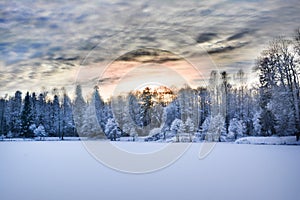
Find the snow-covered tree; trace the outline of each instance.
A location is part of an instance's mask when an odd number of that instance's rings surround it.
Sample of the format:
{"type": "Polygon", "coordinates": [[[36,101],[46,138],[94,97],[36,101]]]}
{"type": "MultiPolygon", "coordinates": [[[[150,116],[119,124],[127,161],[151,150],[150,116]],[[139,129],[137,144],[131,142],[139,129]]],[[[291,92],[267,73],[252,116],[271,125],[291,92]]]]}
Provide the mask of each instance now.
{"type": "Polygon", "coordinates": [[[7,101],[5,99],[1,98],[0,99],[0,135],[4,135],[2,136],[6,135],[7,131],[7,124],[5,116],[7,107],[7,101]]]}
{"type": "Polygon", "coordinates": [[[35,137],[39,137],[40,141],[41,140],[48,135],[46,133],[44,127],[44,126],[40,124],[37,128],[35,128],[33,132],[34,132],[35,137]]]}
{"type": "Polygon", "coordinates": [[[99,123],[98,122],[96,115],[95,104],[94,102],[95,100],[93,96],[91,102],[87,104],[85,112],[83,118],[83,124],[81,136],[90,137],[97,137],[104,138],[104,134],[102,134],[101,128],[99,123]]]}
{"type": "Polygon", "coordinates": [[[147,126],[151,123],[150,110],[153,104],[152,99],[152,94],[149,87],[146,87],[142,92],[139,103],[140,107],[140,112],[141,116],[140,120],[142,123],[142,127],[146,127],[147,126]]]}
{"type": "Polygon", "coordinates": [[[206,135],[205,136],[205,140],[209,141],[213,141],[217,142],[220,141],[220,136],[222,135],[226,135],[225,125],[225,121],[224,117],[220,115],[215,115],[217,116],[210,117],[210,119],[204,120],[207,122],[204,122],[205,128],[202,124],[203,128],[203,130],[207,131],[203,133],[206,135]]]}
{"type": "Polygon", "coordinates": [[[161,104],[156,102],[151,108],[151,113],[150,111],[151,119],[151,128],[155,128],[160,127],[163,125],[163,118],[164,108],[161,104]]]}
{"type": "Polygon", "coordinates": [[[192,136],[193,136],[195,131],[195,127],[194,123],[190,117],[188,117],[184,124],[185,132],[186,133],[188,133],[189,134],[190,142],[192,141],[192,136]]]}
{"type": "Polygon", "coordinates": [[[22,132],[23,136],[27,138],[31,137],[35,137],[34,136],[33,130],[30,129],[30,127],[33,123],[34,125],[34,121],[32,113],[32,107],[31,105],[29,92],[27,92],[24,101],[24,105],[22,111],[21,117],[22,125],[22,132]]]}
{"type": "Polygon", "coordinates": [[[41,93],[40,93],[37,100],[36,104],[37,114],[37,124],[41,124],[48,123],[44,120],[46,120],[46,116],[47,114],[45,108],[46,110],[46,105],[45,94],[41,93]]]}
{"type": "Polygon", "coordinates": [[[153,136],[161,134],[161,128],[155,128],[150,131],[149,136],[153,136]]]}
{"type": "Polygon", "coordinates": [[[105,131],[105,133],[107,137],[108,138],[113,141],[114,141],[121,136],[121,133],[117,125],[117,124],[113,118],[109,118],[106,124],[105,131]]]}
{"type": "Polygon", "coordinates": [[[199,123],[198,123],[196,128],[199,129],[200,127],[208,116],[211,114],[210,107],[210,97],[208,89],[203,87],[201,87],[197,89],[200,100],[198,111],[199,111],[199,123]]]}
{"type": "Polygon", "coordinates": [[[177,119],[177,118],[172,122],[170,130],[176,134],[176,141],[179,142],[179,137],[181,133],[184,133],[184,124],[181,119],[177,119]]]}
{"type": "Polygon", "coordinates": [[[296,126],[295,130],[300,130],[300,111],[299,104],[300,100],[299,91],[299,68],[296,66],[295,57],[293,50],[291,41],[281,37],[280,37],[273,40],[268,48],[262,52],[260,57],[257,59],[256,70],[259,72],[261,97],[260,105],[262,110],[261,117],[262,134],[267,135],[274,134],[283,135],[283,128],[278,128],[283,126],[281,119],[278,119],[276,112],[279,106],[283,109],[282,105],[284,105],[285,115],[296,122],[288,122],[288,129],[292,131],[294,128],[291,126],[296,126]]]}
{"type": "Polygon", "coordinates": [[[173,101],[164,108],[163,119],[164,122],[162,131],[165,132],[171,129],[172,124],[175,119],[181,119],[181,110],[179,102],[177,99],[174,99],[173,101]]]}
{"type": "Polygon", "coordinates": [[[61,112],[62,128],[61,139],[65,138],[63,137],[66,136],[76,136],[76,130],[74,121],[73,117],[72,104],[70,99],[66,93],[66,91],[63,95],[63,102],[61,108],[61,112]]]}
{"type": "Polygon", "coordinates": [[[294,115],[294,111],[293,109],[292,102],[288,100],[289,98],[289,94],[282,87],[278,87],[273,93],[272,92],[273,96],[268,105],[268,109],[273,113],[275,119],[276,125],[275,123],[275,128],[277,135],[281,136],[292,135],[297,131],[296,126],[296,119],[294,115]]]}
{"type": "Polygon", "coordinates": [[[252,120],[253,122],[254,134],[252,135],[261,135],[261,131],[262,129],[260,120],[261,110],[257,111],[254,115],[252,120]]]}
{"type": "Polygon", "coordinates": [[[195,125],[191,118],[188,117],[184,124],[185,124],[185,132],[188,133],[193,133],[196,129],[195,130],[195,125]]]}
{"type": "Polygon", "coordinates": [[[97,85],[95,88],[94,86],[94,91],[93,95],[95,107],[96,114],[98,122],[99,123],[103,134],[105,131],[106,125],[108,121],[108,119],[113,117],[113,114],[110,107],[109,103],[105,103],[101,96],[100,96],[97,85]]]}
{"type": "Polygon", "coordinates": [[[242,120],[239,120],[235,118],[234,118],[232,119],[231,119],[228,131],[227,139],[232,141],[237,139],[241,137],[243,137],[243,136],[245,132],[245,125],[244,125],[242,120]]]}
{"type": "Polygon", "coordinates": [[[134,142],[138,136],[138,135],[134,127],[132,127],[129,132],[130,137],[134,138],[133,139],[134,142]]]}
{"type": "Polygon", "coordinates": [[[53,106],[52,106],[53,104],[51,100],[47,100],[47,102],[45,102],[43,110],[45,115],[44,116],[43,121],[39,122],[44,125],[46,132],[48,133],[50,137],[56,136],[54,131],[53,112],[53,106]]]}
{"type": "Polygon", "coordinates": [[[200,140],[204,140],[205,139],[205,135],[206,135],[208,131],[210,126],[211,118],[209,115],[204,121],[201,126],[201,130],[199,135],[198,133],[198,136],[200,140]]]}
{"type": "Polygon", "coordinates": [[[86,108],[86,103],[82,95],[82,90],[80,85],[77,85],[76,88],[75,93],[75,97],[73,109],[74,120],[75,122],[77,132],[79,135],[83,134],[84,119],[84,115],[86,108]]]}
{"type": "Polygon", "coordinates": [[[230,99],[230,91],[231,85],[229,84],[229,80],[228,73],[226,71],[222,71],[224,72],[221,72],[221,81],[222,79],[221,87],[222,99],[221,114],[223,114],[225,118],[225,127],[226,133],[228,133],[228,129],[230,121],[229,103],[230,99]]]}
{"type": "Polygon", "coordinates": [[[61,110],[59,101],[59,97],[56,95],[54,95],[54,99],[52,105],[52,121],[53,125],[52,134],[57,137],[58,135],[60,138],[61,134],[61,110]]]}
{"type": "Polygon", "coordinates": [[[16,91],[14,97],[9,99],[9,100],[7,103],[7,109],[5,110],[5,114],[6,122],[8,125],[8,132],[10,132],[13,138],[14,137],[19,137],[21,133],[22,127],[21,115],[22,109],[22,96],[21,98],[22,93],[20,91],[16,91]]]}
{"type": "Polygon", "coordinates": [[[137,97],[132,93],[128,95],[129,107],[129,113],[132,120],[137,126],[142,127],[143,127],[144,123],[143,122],[143,117],[141,109],[142,109],[140,104],[139,101],[138,97],[137,97]]]}
{"type": "Polygon", "coordinates": [[[210,97],[210,111],[211,115],[216,115],[220,113],[221,98],[221,94],[219,82],[219,74],[217,71],[213,70],[214,71],[211,71],[208,88],[209,93],[210,97]]]}

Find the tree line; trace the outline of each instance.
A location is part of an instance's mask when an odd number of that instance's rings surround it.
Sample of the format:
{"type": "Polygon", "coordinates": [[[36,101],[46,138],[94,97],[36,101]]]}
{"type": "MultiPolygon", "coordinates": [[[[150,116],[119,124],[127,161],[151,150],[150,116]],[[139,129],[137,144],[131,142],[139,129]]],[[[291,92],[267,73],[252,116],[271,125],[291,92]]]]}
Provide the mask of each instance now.
{"type": "Polygon", "coordinates": [[[219,72],[215,71],[211,72],[208,85],[194,89],[187,86],[176,89],[171,89],[164,87],[153,88],[147,87],[139,91],[134,91],[122,96],[112,97],[108,101],[104,101],[97,86],[88,101],[83,98],[81,86],[77,85],[75,91],[75,97],[72,102],[64,89],[61,95],[56,91],[52,97],[46,91],[39,94],[26,92],[24,99],[18,90],[14,96],[0,99],[0,135],[7,137],[38,137],[53,136],[62,138],[66,136],[80,136],[96,138],[107,138],[114,140],[122,136],[130,136],[134,139],[138,136],[147,136],[148,140],[166,139],[175,137],[177,141],[185,139],[189,141],[196,140],[223,141],[231,141],[244,136],[267,136],[276,135],[281,136],[294,135],[300,131],[299,61],[300,55],[300,30],[297,30],[293,39],[281,37],[275,38],[256,60],[254,71],[257,75],[259,80],[258,84],[250,86],[247,82],[247,78],[243,70],[239,70],[234,74],[229,74],[225,71],[219,72]]]}

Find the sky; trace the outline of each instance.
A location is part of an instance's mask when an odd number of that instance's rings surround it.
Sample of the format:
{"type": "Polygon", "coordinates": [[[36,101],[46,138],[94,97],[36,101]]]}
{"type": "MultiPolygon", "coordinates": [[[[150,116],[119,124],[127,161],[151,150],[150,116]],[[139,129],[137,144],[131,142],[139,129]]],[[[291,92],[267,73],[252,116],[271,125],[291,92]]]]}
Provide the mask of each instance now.
{"type": "Polygon", "coordinates": [[[86,93],[92,91],[94,85],[98,85],[103,96],[107,97],[120,88],[135,89],[148,82],[158,82],[169,87],[185,84],[193,86],[202,85],[211,70],[225,70],[231,73],[236,73],[240,68],[250,75],[254,65],[254,61],[273,38],[279,36],[292,36],[295,29],[300,27],[300,2],[296,0],[276,0],[272,1],[254,0],[245,1],[231,0],[197,1],[198,0],[179,1],[167,0],[163,1],[153,0],[130,1],[126,0],[94,0],[86,1],[80,0],[66,1],[56,0],[52,1],[28,0],[21,1],[5,0],[0,2],[0,96],[13,95],[16,90],[38,92],[42,90],[65,87],[72,94],[77,83],[82,84],[86,93]]]}

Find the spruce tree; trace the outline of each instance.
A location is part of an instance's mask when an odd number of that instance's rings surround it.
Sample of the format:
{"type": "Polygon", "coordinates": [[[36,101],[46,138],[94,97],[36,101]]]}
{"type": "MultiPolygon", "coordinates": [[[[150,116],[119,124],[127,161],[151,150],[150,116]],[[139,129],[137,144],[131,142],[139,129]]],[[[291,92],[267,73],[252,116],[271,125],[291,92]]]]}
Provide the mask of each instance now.
{"type": "Polygon", "coordinates": [[[32,131],[31,129],[31,125],[33,125],[34,121],[33,122],[32,108],[30,100],[30,97],[29,92],[27,92],[24,100],[24,104],[21,116],[22,128],[22,135],[27,138],[34,137],[33,129],[32,131]]]}

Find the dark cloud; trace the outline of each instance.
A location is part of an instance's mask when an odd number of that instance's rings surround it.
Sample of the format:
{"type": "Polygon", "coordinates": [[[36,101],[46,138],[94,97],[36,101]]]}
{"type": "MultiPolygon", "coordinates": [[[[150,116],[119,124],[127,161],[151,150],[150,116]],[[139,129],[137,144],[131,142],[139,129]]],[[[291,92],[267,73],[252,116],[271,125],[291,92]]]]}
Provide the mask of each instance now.
{"type": "Polygon", "coordinates": [[[202,43],[210,41],[215,38],[217,37],[217,33],[202,33],[198,35],[196,39],[197,43],[202,43]]]}
{"type": "Polygon", "coordinates": [[[221,47],[213,49],[206,51],[210,54],[219,54],[226,53],[230,51],[234,51],[233,50],[241,48],[247,45],[248,44],[249,44],[247,41],[246,43],[242,43],[235,45],[230,45],[223,47],[221,47]]]}
{"type": "Polygon", "coordinates": [[[212,12],[212,10],[210,9],[204,9],[206,10],[202,10],[201,9],[200,14],[205,16],[211,14],[212,12]]]}
{"type": "Polygon", "coordinates": [[[101,84],[99,85],[103,84],[112,83],[115,81],[120,79],[120,77],[110,77],[108,78],[104,78],[97,80],[97,84],[101,84]]]}
{"type": "Polygon", "coordinates": [[[256,31],[254,30],[244,30],[239,32],[235,34],[234,34],[231,36],[227,38],[227,41],[237,40],[242,38],[248,35],[250,35],[254,33],[256,31]]]}
{"type": "Polygon", "coordinates": [[[182,59],[182,58],[177,56],[170,52],[165,50],[156,49],[148,48],[144,48],[142,49],[138,49],[125,54],[119,57],[116,61],[135,61],[143,63],[162,63],[170,61],[177,61],[182,59]]]}
{"type": "Polygon", "coordinates": [[[80,60],[80,57],[79,56],[76,56],[72,57],[58,57],[53,60],[60,61],[73,61],[80,60]]]}
{"type": "Polygon", "coordinates": [[[143,36],[145,37],[140,37],[140,39],[152,42],[155,41],[155,37],[147,36],[143,36]]]}

